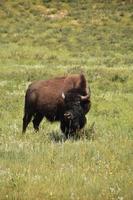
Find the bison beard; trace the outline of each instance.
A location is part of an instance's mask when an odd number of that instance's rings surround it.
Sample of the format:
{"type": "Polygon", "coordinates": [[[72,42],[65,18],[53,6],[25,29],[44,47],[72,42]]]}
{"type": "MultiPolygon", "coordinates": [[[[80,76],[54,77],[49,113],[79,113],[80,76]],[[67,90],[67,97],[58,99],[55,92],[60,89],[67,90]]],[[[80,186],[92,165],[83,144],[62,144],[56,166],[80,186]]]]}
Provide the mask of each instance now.
{"type": "Polygon", "coordinates": [[[39,125],[43,118],[44,117],[46,117],[49,121],[53,122],[54,121],[60,121],[61,123],[61,129],[66,136],[71,135],[79,129],[80,129],[85,125],[86,121],[85,114],[89,111],[90,107],[90,94],[88,95],[86,91],[86,81],[84,75],[80,74],[82,75],[74,75],[52,79],[47,81],[38,81],[34,82],[28,87],[25,98],[25,105],[23,121],[23,132],[25,132],[28,125],[32,118],[33,118],[33,125],[35,130],[39,130],[39,125]],[[64,90],[65,94],[66,95],[61,95],[64,90]]]}

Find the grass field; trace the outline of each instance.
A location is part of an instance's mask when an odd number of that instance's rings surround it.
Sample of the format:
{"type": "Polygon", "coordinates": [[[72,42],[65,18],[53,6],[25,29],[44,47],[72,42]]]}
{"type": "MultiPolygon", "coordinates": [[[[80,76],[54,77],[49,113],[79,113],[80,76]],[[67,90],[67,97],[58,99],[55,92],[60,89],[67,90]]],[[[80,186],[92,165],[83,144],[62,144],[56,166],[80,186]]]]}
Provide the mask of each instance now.
{"type": "Polygon", "coordinates": [[[19,0],[0,1],[0,200],[57,200],[61,199],[66,200],[133,200],[133,11],[133,4],[131,0],[112,0],[114,1],[96,0],[64,0],[60,1],[48,0],[29,0],[25,1],[19,0]],[[87,81],[91,88],[92,98],[92,107],[90,111],[87,115],[87,124],[81,132],[81,138],[76,140],[70,139],[62,143],[62,135],[60,131],[58,123],[50,123],[44,120],[38,134],[33,131],[32,124],[30,124],[25,135],[21,135],[23,113],[24,97],[28,84],[34,80],[45,79],[51,78],[57,76],[81,72],[85,74],[87,81]]]}

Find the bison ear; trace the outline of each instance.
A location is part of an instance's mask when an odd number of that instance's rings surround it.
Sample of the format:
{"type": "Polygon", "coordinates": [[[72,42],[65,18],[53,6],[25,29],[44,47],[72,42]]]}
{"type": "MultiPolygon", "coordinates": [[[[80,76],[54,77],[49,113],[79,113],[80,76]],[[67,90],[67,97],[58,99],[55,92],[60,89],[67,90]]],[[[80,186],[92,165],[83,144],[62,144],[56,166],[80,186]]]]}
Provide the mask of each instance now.
{"type": "Polygon", "coordinates": [[[62,91],[62,98],[65,99],[65,95],[62,91]]]}

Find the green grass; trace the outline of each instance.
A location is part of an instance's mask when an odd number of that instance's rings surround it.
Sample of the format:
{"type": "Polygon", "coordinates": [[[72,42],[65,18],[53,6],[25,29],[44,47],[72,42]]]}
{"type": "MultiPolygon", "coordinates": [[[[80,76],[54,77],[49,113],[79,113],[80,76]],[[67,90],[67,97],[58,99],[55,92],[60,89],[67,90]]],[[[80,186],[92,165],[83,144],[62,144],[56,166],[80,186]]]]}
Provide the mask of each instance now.
{"type": "Polygon", "coordinates": [[[75,200],[133,200],[133,177],[132,173],[133,169],[132,155],[133,139],[133,31],[132,15],[133,4],[128,1],[122,1],[118,0],[110,1],[93,1],[89,0],[73,1],[66,0],[60,1],[45,0],[11,1],[0,1],[0,200],[10,199],[21,200],[37,199],[54,200],[62,199],[66,200],[70,199],[75,200]],[[88,83],[91,88],[92,98],[92,107],[90,111],[87,115],[87,124],[84,129],[80,133],[80,138],[68,140],[62,143],[63,137],[59,128],[59,123],[50,123],[44,120],[37,135],[33,130],[31,123],[25,135],[21,135],[25,91],[29,83],[35,80],[51,78],[57,76],[75,73],[84,72],[88,83]]]}

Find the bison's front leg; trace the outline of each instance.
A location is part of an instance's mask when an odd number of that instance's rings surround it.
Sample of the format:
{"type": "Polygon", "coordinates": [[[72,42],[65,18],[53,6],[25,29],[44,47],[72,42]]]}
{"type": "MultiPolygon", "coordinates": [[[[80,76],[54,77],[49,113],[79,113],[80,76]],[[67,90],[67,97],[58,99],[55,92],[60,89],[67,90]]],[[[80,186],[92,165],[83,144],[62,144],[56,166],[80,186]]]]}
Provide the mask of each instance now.
{"type": "Polygon", "coordinates": [[[39,131],[39,126],[44,116],[45,115],[43,115],[40,113],[36,113],[36,115],[34,117],[33,122],[33,126],[36,131],[39,131]]]}

